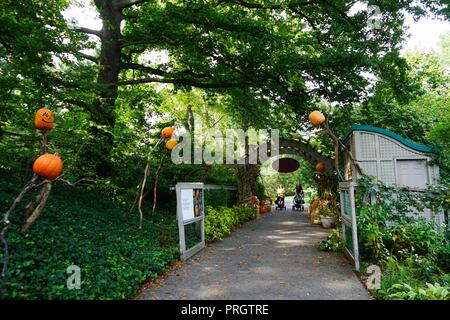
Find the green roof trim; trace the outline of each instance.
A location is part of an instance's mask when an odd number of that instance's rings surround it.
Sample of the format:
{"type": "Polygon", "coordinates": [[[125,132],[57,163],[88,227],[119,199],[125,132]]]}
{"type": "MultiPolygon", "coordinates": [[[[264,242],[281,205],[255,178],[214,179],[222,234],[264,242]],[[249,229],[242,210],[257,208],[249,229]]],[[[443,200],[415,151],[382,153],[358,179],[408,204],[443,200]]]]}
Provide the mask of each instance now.
{"type": "Polygon", "coordinates": [[[384,135],[389,137],[414,150],[425,153],[433,153],[437,151],[431,147],[418,144],[399,135],[388,130],[368,125],[353,125],[347,133],[341,140],[346,143],[350,136],[353,131],[361,131],[372,132],[384,135]]]}

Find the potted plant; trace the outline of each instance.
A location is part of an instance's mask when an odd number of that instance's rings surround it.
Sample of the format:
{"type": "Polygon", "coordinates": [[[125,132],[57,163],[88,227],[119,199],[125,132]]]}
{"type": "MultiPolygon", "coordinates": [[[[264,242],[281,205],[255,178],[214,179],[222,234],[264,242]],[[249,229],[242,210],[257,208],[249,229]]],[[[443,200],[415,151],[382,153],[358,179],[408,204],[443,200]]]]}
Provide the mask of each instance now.
{"type": "Polygon", "coordinates": [[[336,219],[338,214],[337,209],[333,207],[327,204],[323,206],[322,205],[319,211],[320,212],[319,214],[322,224],[323,227],[329,229],[334,227],[336,223],[336,219]]]}

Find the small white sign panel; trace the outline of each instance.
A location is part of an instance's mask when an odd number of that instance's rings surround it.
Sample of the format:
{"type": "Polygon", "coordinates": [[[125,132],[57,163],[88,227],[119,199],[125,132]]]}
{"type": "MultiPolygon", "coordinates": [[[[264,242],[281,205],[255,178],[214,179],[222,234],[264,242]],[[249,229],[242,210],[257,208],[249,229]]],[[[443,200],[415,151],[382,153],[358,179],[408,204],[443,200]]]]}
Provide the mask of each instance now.
{"type": "Polygon", "coordinates": [[[195,218],[194,212],[193,193],[193,189],[181,189],[181,205],[183,220],[185,221],[190,220],[195,218]]]}

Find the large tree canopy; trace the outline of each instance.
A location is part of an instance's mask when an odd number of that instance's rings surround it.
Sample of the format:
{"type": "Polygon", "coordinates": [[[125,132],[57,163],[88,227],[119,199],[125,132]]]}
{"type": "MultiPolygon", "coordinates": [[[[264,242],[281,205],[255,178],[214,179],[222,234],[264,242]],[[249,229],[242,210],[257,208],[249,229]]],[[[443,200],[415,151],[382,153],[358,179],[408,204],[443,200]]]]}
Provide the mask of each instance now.
{"type": "Polygon", "coordinates": [[[114,133],[117,119],[123,119],[118,110],[130,114],[119,103],[142,110],[134,115],[143,116],[142,108],[151,108],[160,103],[152,84],[170,84],[177,90],[188,91],[194,87],[204,90],[213,104],[218,105],[242,127],[270,127],[283,129],[283,135],[289,137],[300,129],[308,128],[306,118],[308,113],[320,103],[350,109],[352,104],[367,101],[378,79],[377,92],[382,86],[400,101],[408,101],[410,94],[421,90],[409,80],[412,76],[404,59],[400,57],[400,48],[405,36],[404,20],[407,13],[417,18],[429,13],[449,18],[448,4],[443,0],[401,1],[367,1],[367,5],[376,5],[380,8],[379,24],[369,23],[372,16],[370,10],[354,10],[354,6],[364,2],[317,0],[268,1],[244,0],[204,1],[96,0],[92,2],[102,21],[101,30],[93,30],[81,25],[69,27],[60,14],[69,5],[69,1],[2,1],[1,31],[2,72],[6,90],[1,93],[6,108],[0,119],[2,128],[8,128],[7,119],[16,105],[26,105],[23,118],[28,117],[37,106],[50,105],[70,110],[70,114],[64,117],[66,130],[60,133],[73,141],[70,146],[84,146],[79,156],[95,160],[94,171],[106,176],[112,170],[108,163],[113,145],[123,140],[114,133]],[[82,119],[79,131],[89,138],[80,141],[67,134],[68,123],[82,119]],[[148,61],[147,55],[163,51],[169,56],[164,63],[148,61]],[[96,45],[86,36],[96,37],[98,45],[93,54],[86,53],[96,45]]]}
{"type": "MultiPolygon", "coordinates": [[[[370,12],[360,11],[350,17],[349,12],[355,1],[284,1],[274,5],[269,1],[134,1],[117,0],[107,1],[95,0],[95,4],[103,23],[102,30],[97,31],[80,28],[76,30],[96,35],[101,39],[101,48],[98,60],[100,67],[98,80],[105,86],[96,109],[101,109],[104,116],[111,115],[117,92],[117,86],[156,82],[215,89],[239,88],[250,92],[255,101],[270,100],[272,109],[284,107],[304,116],[312,102],[322,99],[343,104],[359,100],[368,87],[367,74],[374,74],[393,83],[398,93],[404,93],[405,63],[399,56],[399,49],[404,36],[403,24],[406,11],[419,16],[430,10],[446,14],[445,7],[439,7],[444,1],[423,1],[418,5],[411,1],[394,2],[390,1],[376,2],[382,12],[380,28],[372,28],[368,22],[370,12]],[[171,60],[165,65],[151,65],[139,63],[138,57],[147,51],[167,49],[171,60]]],[[[235,94],[238,99],[243,94],[235,94]]]]}

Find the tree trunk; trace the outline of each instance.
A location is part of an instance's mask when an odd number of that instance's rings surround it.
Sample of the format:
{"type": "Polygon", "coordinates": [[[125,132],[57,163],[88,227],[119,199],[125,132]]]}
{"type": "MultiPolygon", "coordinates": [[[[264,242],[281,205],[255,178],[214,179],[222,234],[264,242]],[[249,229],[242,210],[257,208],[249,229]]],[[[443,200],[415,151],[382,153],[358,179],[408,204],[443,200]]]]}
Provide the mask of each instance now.
{"type": "Polygon", "coordinates": [[[119,78],[120,68],[120,55],[121,51],[119,43],[120,37],[120,25],[123,17],[117,5],[118,1],[100,0],[95,0],[95,4],[102,20],[102,28],[100,36],[101,40],[101,49],[99,59],[99,68],[97,81],[99,85],[100,89],[98,96],[94,103],[92,113],[92,120],[95,125],[91,128],[91,132],[95,140],[95,145],[86,149],[85,156],[93,159],[97,159],[96,171],[99,176],[107,176],[111,175],[110,157],[113,144],[113,136],[111,132],[115,125],[114,107],[118,94],[117,83],[119,78]]]}
{"type": "Polygon", "coordinates": [[[259,176],[260,172],[260,165],[243,165],[241,166],[237,166],[236,172],[238,193],[238,201],[242,201],[246,200],[253,195],[259,194],[258,193],[257,180],[259,176]]]}
{"type": "Polygon", "coordinates": [[[25,223],[22,228],[22,232],[25,232],[29,230],[36,220],[40,215],[45,205],[51,190],[52,185],[52,181],[47,181],[44,185],[39,195],[36,200],[36,206],[32,212],[32,213],[27,216],[27,219],[25,223]]]}
{"type": "Polygon", "coordinates": [[[336,205],[338,201],[339,197],[338,192],[338,183],[339,185],[337,174],[334,172],[327,171],[319,174],[318,179],[318,194],[320,199],[330,201],[332,205],[336,205]]]}

